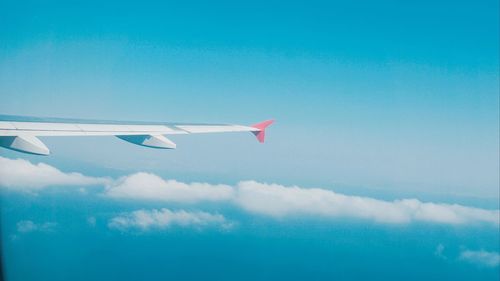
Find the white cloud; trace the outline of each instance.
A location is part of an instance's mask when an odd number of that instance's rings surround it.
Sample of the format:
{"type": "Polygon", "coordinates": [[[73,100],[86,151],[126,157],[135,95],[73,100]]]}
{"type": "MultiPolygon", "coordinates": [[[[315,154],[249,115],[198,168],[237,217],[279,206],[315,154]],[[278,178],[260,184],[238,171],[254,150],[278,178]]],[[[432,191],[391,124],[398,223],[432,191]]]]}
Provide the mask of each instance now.
{"type": "Polygon", "coordinates": [[[122,178],[109,186],[105,193],[109,197],[153,200],[192,203],[202,201],[215,201],[228,200],[233,197],[233,188],[227,185],[213,185],[205,183],[191,183],[187,184],[173,180],[165,180],[153,174],[145,173],[137,173],[122,178]]]}
{"type": "Polygon", "coordinates": [[[278,218],[283,217],[302,215],[332,218],[344,218],[361,219],[384,223],[400,223],[425,222],[442,224],[459,225],[482,223],[498,226],[500,214],[499,210],[489,210],[453,204],[422,202],[416,199],[406,199],[390,201],[376,199],[367,197],[344,195],[329,190],[316,188],[305,188],[294,186],[289,187],[276,184],[269,184],[252,181],[243,181],[234,186],[203,183],[185,183],[172,180],[165,180],[156,175],[148,173],[138,173],[123,177],[117,180],[89,177],[76,173],[65,173],[51,166],[41,163],[36,165],[21,159],[14,160],[0,157],[0,186],[13,187],[20,189],[27,188],[35,189],[51,185],[91,185],[100,184],[106,186],[103,194],[111,198],[120,198],[134,200],[149,200],[182,203],[194,203],[210,201],[216,201],[235,205],[250,213],[255,213],[278,218]]]}
{"type": "Polygon", "coordinates": [[[460,253],[459,259],[462,260],[472,263],[490,267],[496,267],[500,265],[500,254],[497,252],[490,252],[482,250],[478,251],[465,250],[460,253]]]}
{"type": "Polygon", "coordinates": [[[408,199],[389,201],[380,200],[367,197],[351,196],[340,194],[327,190],[314,188],[308,189],[295,186],[290,187],[274,184],[265,184],[252,181],[246,181],[238,184],[235,202],[244,209],[251,212],[278,217],[294,215],[314,215],[328,217],[340,217],[366,219],[386,223],[408,223],[414,221],[418,221],[448,224],[486,223],[499,225],[499,210],[488,210],[449,204],[424,203],[416,199],[408,199]]]}
{"type": "Polygon", "coordinates": [[[63,185],[100,185],[109,183],[109,179],[91,177],[85,176],[79,173],[65,173],[49,165],[43,163],[35,164],[23,159],[12,159],[0,157],[0,186],[2,187],[20,190],[37,190],[48,186],[63,185]]]}
{"type": "Polygon", "coordinates": [[[21,233],[26,233],[38,231],[47,232],[53,232],[57,224],[53,222],[47,222],[38,224],[30,220],[22,220],[24,221],[19,221],[16,226],[17,226],[17,231],[21,233]]]}
{"type": "Polygon", "coordinates": [[[409,223],[415,221],[450,224],[488,223],[498,225],[499,211],[468,207],[455,204],[447,204],[427,203],[414,199],[408,199],[388,201],[364,197],[339,194],[329,190],[314,188],[288,187],[276,184],[268,184],[251,181],[243,181],[233,187],[226,185],[214,185],[206,183],[184,183],[173,180],[165,180],[153,174],[145,173],[138,173],[123,178],[112,185],[106,190],[105,194],[111,197],[186,203],[205,201],[227,201],[240,207],[249,212],[275,217],[283,217],[297,215],[306,215],[337,218],[344,218],[365,219],[385,223],[409,223]]]}
{"type": "Polygon", "coordinates": [[[164,229],[174,225],[186,227],[196,227],[217,226],[226,229],[231,227],[232,223],[228,222],[225,217],[219,214],[213,214],[205,212],[190,212],[182,210],[178,211],[173,211],[164,208],[160,210],[155,209],[151,210],[138,210],[130,213],[126,213],[111,219],[107,225],[111,228],[120,230],[137,229],[143,231],[154,229],[164,229]]]}

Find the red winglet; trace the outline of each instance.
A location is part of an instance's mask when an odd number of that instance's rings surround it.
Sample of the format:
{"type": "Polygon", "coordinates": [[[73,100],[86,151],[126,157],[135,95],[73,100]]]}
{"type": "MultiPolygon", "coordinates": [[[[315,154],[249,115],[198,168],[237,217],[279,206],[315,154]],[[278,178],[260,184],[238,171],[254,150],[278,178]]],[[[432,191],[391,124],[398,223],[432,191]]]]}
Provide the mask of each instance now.
{"type": "Polygon", "coordinates": [[[265,131],[267,127],[271,125],[274,121],[275,120],[269,120],[256,124],[252,125],[251,127],[258,129],[260,130],[258,131],[256,131],[252,132],[260,143],[263,143],[265,139],[265,131]]]}

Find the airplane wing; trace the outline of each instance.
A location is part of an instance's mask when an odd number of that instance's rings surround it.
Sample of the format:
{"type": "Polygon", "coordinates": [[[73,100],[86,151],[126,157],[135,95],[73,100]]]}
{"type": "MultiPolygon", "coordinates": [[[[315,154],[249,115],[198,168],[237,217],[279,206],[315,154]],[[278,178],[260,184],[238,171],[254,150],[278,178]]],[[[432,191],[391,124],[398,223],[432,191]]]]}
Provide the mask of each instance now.
{"type": "Polygon", "coordinates": [[[259,142],[263,143],[265,138],[265,129],[274,122],[271,120],[266,121],[253,125],[249,126],[225,124],[196,124],[141,122],[129,122],[73,119],[49,118],[43,118],[16,116],[0,115],[0,146],[9,149],[21,152],[40,155],[48,155],[50,152],[46,145],[37,137],[54,136],[114,136],[131,143],[152,148],[169,149],[175,149],[177,145],[170,140],[164,135],[207,133],[238,132],[250,132],[254,134],[259,142]]]}

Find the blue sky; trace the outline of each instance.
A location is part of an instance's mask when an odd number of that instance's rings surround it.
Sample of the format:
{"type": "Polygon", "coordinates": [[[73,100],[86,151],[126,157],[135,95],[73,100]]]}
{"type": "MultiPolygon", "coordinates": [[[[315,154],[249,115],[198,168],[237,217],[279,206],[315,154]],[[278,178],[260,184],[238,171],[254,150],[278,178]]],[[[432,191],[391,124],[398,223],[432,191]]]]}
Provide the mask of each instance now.
{"type": "MultiPolygon", "coordinates": [[[[65,173],[78,172],[90,177],[118,179],[139,172],[151,173],[164,179],[234,186],[246,180],[307,188],[313,187],[380,200],[415,198],[423,202],[458,204],[491,210],[499,208],[499,5],[498,1],[302,1],[260,1],[242,2],[226,1],[166,3],[119,1],[73,1],[66,3],[58,1],[0,1],[0,114],[101,119],[251,124],[270,118],[277,119],[262,146],[249,134],[174,136],[178,149],[171,151],[146,149],[112,138],[43,138],[53,153],[48,157],[27,156],[1,149],[0,156],[8,159],[24,158],[34,163],[45,163],[65,173]]],[[[34,210],[12,209],[3,235],[10,241],[18,222],[29,221],[41,225],[56,221],[55,231],[32,231],[29,236],[34,241],[61,234],[69,207],[56,204],[62,197],[49,186],[36,191],[37,196],[55,203],[48,206],[26,195],[7,192],[4,197],[21,206],[35,200],[34,210]],[[42,210],[54,214],[36,216],[29,213],[42,210]]],[[[426,242],[431,254],[442,243],[455,263],[441,272],[445,275],[461,266],[460,255],[468,250],[498,253],[498,243],[493,239],[498,232],[486,226],[484,244],[468,236],[472,230],[439,230],[426,228],[436,236],[426,242]]],[[[150,205],[140,201],[133,204],[100,201],[88,205],[73,187],[67,195],[89,213],[71,215],[96,218],[98,229],[129,241],[99,222],[110,220],[121,212],[166,207],[174,211],[184,207],[170,202],[150,205]],[[106,209],[106,215],[91,214],[98,209],[106,209]]],[[[272,220],[263,222],[233,206],[227,212],[237,221],[248,221],[276,230],[270,236],[279,237],[288,227],[272,220]]],[[[259,239],[262,229],[241,227],[229,235],[247,235],[248,241],[259,239]]],[[[297,238],[314,236],[301,220],[297,238]]],[[[227,215],[223,209],[204,205],[191,211],[209,210],[227,215]]],[[[85,222],[67,233],[70,237],[85,230],[85,222]]],[[[359,242],[352,256],[359,256],[368,245],[359,242]]],[[[488,270],[471,266],[470,270],[497,277],[488,270]]],[[[390,230],[376,224],[376,238],[390,230]]],[[[100,239],[101,232],[94,230],[87,240],[100,239]]],[[[314,220],[313,225],[322,228],[331,224],[314,220]]],[[[430,261],[429,272],[443,267],[430,261]]],[[[336,227],[349,230],[349,225],[336,221],[336,227]]],[[[165,233],[160,231],[159,237],[149,237],[151,245],[165,233]]],[[[352,226],[361,237],[365,230],[352,226]]],[[[389,247],[391,241],[383,240],[380,244],[389,247]]],[[[415,250],[419,245],[412,244],[408,251],[415,250]]],[[[210,237],[222,238],[208,230],[210,237]]],[[[331,256],[339,254],[329,247],[331,256]]],[[[220,259],[231,257],[227,251],[220,259]]],[[[416,238],[406,233],[406,240],[416,238]]]]}
{"type": "Polygon", "coordinates": [[[179,152],[148,152],[132,147],[125,154],[115,141],[98,143],[81,140],[48,140],[63,157],[129,170],[138,168],[150,161],[164,163],[165,168],[155,165],[156,169],[170,170],[178,161],[188,161],[175,171],[234,175],[233,181],[256,176],[263,180],[320,185],[370,186],[394,191],[439,192],[487,197],[498,196],[498,83],[498,1],[470,1],[401,3],[397,1],[383,1],[376,4],[332,2],[297,3],[257,2],[236,5],[228,2],[144,4],[130,3],[31,3],[2,1],[0,60],[1,113],[8,114],[134,120],[243,123],[249,124],[269,118],[278,120],[265,147],[254,147],[235,136],[197,138],[194,143],[179,137],[179,152]],[[248,164],[233,165],[236,150],[248,164]],[[184,153],[201,155],[187,160],[184,153]],[[234,151],[226,154],[229,144],[234,151]],[[86,153],[96,149],[102,153],[86,153]],[[83,153],[74,150],[78,145],[83,153]]]}

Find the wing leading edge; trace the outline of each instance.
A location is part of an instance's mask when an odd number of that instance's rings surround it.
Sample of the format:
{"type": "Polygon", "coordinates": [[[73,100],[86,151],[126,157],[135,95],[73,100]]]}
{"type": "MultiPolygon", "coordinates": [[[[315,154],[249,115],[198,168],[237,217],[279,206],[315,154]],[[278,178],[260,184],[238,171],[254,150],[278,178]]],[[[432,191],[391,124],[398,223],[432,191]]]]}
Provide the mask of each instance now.
{"type": "Polygon", "coordinates": [[[166,135],[206,133],[241,132],[251,132],[256,136],[259,142],[264,142],[266,128],[274,122],[270,120],[250,126],[223,124],[186,124],[164,123],[128,122],[106,121],[99,121],[68,119],[44,119],[31,117],[4,116],[0,115],[0,146],[9,149],[21,152],[40,155],[49,155],[50,151],[38,137],[53,136],[114,136],[131,143],[152,148],[167,149],[176,149],[176,144],[164,136],[166,135]]]}

